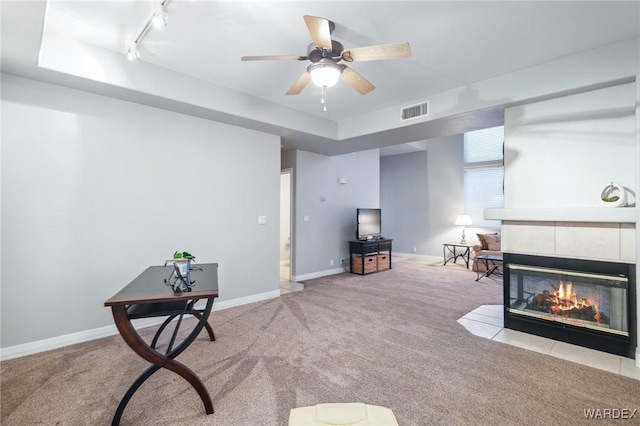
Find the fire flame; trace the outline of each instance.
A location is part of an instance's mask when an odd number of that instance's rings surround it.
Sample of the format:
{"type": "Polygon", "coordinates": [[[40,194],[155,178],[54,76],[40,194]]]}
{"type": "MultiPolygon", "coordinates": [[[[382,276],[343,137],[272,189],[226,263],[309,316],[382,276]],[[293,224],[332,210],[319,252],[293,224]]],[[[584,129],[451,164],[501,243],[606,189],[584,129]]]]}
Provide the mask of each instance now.
{"type": "Polygon", "coordinates": [[[562,311],[593,306],[597,312],[597,306],[592,304],[590,301],[585,298],[578,299],[578,297],[574,290],[572,282],[567,282],[559,281],[558,288],[554,293],[554,300],[557,305],[557,308],[562,311]]]}
{"type": "Polygon", "coordinates": [[[593,300],[589,300],[585,297],[579,298],[576,291],[580,286],[574,286],[572,282],[566,281],[558,281],[557,285],[552,292],[548,290],[544,290],[543,292],[536,295],[534,301],[534,309],[549,313],[549,314],[566,316],[574,318],[583,319],[600,323],[603,319],[603,314],[599,312],[597,304],[593,300]]]}
{"type": "Polygon", "coordinates": [[[584,298],[578,299],[577,295],[574,291],[573,285],[571,282],[567,282],[559,281],[558,289],[554,293],[555,302],[558,306],[560,310],[568,310],[576,308],[582,308],[592,306],[592,305],[588,300],[584,298]]]}

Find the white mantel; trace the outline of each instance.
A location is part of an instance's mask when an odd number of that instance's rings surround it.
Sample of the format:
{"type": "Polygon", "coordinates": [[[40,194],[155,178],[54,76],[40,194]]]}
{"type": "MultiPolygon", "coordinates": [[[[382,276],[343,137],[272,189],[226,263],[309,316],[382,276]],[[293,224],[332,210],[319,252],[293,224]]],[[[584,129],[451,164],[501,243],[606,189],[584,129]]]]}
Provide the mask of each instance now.
{"type": "Polygon", "coordinates": [[[640,210],[634,207],[616,208],[611,208],[604,207],[600,208],[521,208],[485,209],[485,219],[490,220],[515,221],[546,222],[573,222],[578,223],[582,222],[605,223],[637,223],[640,215],[640,210]]]}

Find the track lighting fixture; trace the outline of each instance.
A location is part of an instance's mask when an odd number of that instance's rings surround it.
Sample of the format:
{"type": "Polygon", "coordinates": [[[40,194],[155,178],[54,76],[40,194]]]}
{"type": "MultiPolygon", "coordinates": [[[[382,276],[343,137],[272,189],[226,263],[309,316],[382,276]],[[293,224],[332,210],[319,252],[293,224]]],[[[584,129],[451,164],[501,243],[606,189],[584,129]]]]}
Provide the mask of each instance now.
{"type": "Polygon", "coordinates": [[[168,23],[168,15],[166,11],[166,7],[170,0],[164,0],[156,6],[151,16],[147,20],[142,29],[135,38],[131,35],[125,46],[125,55],[131,62],[140,59],[140,53],[138,47],[143,38],[152,26],[158,28],[166,27],[168,23]]]}

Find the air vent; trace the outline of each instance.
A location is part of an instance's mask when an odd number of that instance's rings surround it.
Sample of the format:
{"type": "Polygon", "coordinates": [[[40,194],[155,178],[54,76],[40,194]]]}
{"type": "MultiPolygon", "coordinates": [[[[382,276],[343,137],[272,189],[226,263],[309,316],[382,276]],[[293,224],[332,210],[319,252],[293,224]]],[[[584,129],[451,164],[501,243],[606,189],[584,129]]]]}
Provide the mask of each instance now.
{"type": "Polygon", "coordinates": [[[428,115],[428,108],[429,102],[425,102],[423,103],[407,107],[401,109],[401,121],[407,120],[421,116],[428,115]]]}

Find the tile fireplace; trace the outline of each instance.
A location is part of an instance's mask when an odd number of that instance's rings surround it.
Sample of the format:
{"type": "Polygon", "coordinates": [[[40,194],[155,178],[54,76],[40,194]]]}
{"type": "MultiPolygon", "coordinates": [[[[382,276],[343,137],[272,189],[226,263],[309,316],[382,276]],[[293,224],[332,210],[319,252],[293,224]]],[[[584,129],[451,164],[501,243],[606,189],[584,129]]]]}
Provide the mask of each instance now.
{"type": "Polygon", "coordinates": [[[600,261],[508,253],[504,253],[504,327],[627,357],[634,358],[637,339],[636,324],[636,298],[635,265],[626,263],[600,261]]]}

